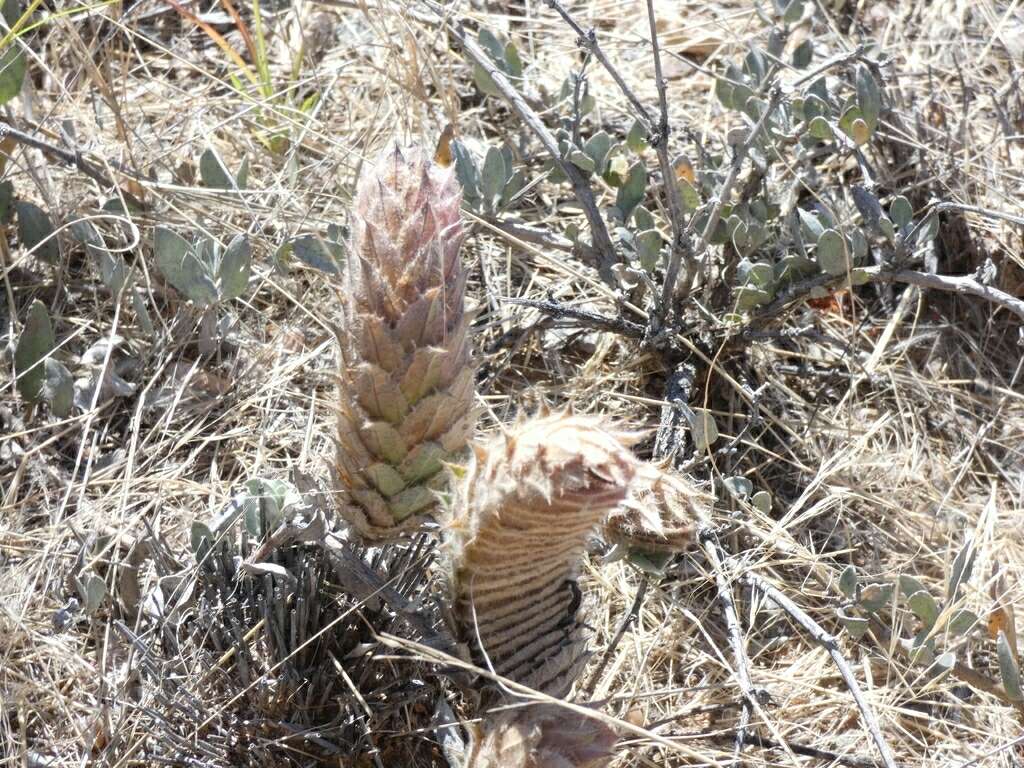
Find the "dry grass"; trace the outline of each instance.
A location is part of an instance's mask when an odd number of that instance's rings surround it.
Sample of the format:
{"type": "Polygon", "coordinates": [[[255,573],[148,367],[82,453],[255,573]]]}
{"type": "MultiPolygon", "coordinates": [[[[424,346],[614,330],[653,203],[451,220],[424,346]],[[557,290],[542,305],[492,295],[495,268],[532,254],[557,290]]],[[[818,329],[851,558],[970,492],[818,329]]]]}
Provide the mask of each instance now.
{"type": "MultiPolygon", "coordinates": [[[[337,716],[390,705],[389,733],[364,733],[353,757],[269,730],[201,675],[210,653],[181,661],[194,676],[172,680],[191,713],[161,711],[145,655],[114,623],[123,620],[154,650],[160,635],[144,611],[132,615],[131,552],[138,541],[166,542],[165,563],[151,553],[138,572],[143,597],[164,577],[169,594],[197,576],[188,547],[190,524],[219,514],[238,485],[251,478],[326,473],[334,351],[327,324],[340,315],[330,282],[312,268],[274,269],[271,257],[285,236],[343,222],[359,165],[388,139],[431,145],[449,120],[468,143],[518,136],[522,127],[495,99],[480,100],[467,66],[437,27],[419,22],[402,7],[298,2],[267,18],[273,98],[229,84],[230,61],[205,32],[165,3],[144,1],[54,14],[30,42],[31,82],[9,116],[18,127],[61,145],[64,130],[91,156],[138,171],[144,180],[122,183],[122,192],[144,197],[148,211],[132,215],[145,243],[130,253],[157,331],[147,337],[129,300],[116,307],[83,254],[66,241],[62,271],[24,257],[12,234],[4,250],[4,312],[39,298],[48,306],[77,377],[87,375],[86,350],[116,339],[111,363],[134,390],[62,421],[27,411],[7,377],[0,388],[0,765],[140,765],[174,752],[174,744],[153,748],[161,717],[251,731],[250,761],[398,766],[410,758],[443,766],[430,726],[432,702],[367,701],[339,684],[337,716]],[[248,230],[256,252],[255,278],[245,298],[233,304],[231,342],[214,358],[197,356],[195,319],[152,266],[149,239],[153,224],[206,229],[223,239],[248,230]],[[233,168],[249,157],[248,193],[212,193],[194,183],[198,156],[215,146],[233,168]],[[78,610],[64,626],[54,619],[76,593],[74,577],[102,574],[112,594],[93,618],[78,610]],[[261,144],[272,122],[290,141],[276,154],[261,144]],[[306,53],[296,83],[287,76],[304,36],[306,53]],[[307,118],[296,107],[314,91],[321,97],[307,118]]],[[[987,618],[995,567],[1005,574],[1004,606],[1024,602],[1024,369],[1017,325],[979,300],[898,287],[893,294],[859,292],[821,310],[800,305],[778,327],[814,332],[759,341],[742,363],[722,349],[696,390],[727,438],[740,434],[753,414],[739,381],[761,391],[756,418],[733,454],[695,462],[691,471],[704,485],[739,472],[774,497],[770,515],[723,499],[715,519],[725,525],[733,577],[751,569],[780,587],[839,640],[900,764],[1012,766],[1020,760],[1020,712],[950,674],[936,677],[883,641],[850,641],[835,619],[838,573],[850,562],[880,581],[911,573],[939,594],[965,536],[973,536],[978,556],[964,605],[987,618]]],[[[1019,214],[1024,206],[1024,13],[1018,3],[839,3],[814,24],[822,58],[872,38],[894,59],[894,89],[908,132],[889,126],[894,188],[1019,214]]],[[[547,297],[614,313],[607,287],[567,255],[513,241],[480,223],[464,251],[473,279],[484,432],[543,401],[604,413],[637,427],[658,426],[666,371],[630,339],[570,328],[502,299],[547,297]]],[[[620,742],[616,766],[666,766],[731,761],[739,694],[715,580],[704,559],[693,554],[652,580],[634,626],[617,646],[593,692],[607,714],[635,726],[620,742]]],[[[753,684],[767,693],[751,722],[757,736],[795,749],[746,747],[750,765],[832,765],[847,757],[872,762],[877,754],[827,653],[785,614],[735,582],[753,684]],[[827,751],[833,758],[799,755],[799,744],[827,751]]],[[[460,15],[514,36],[527,59],[530,86],[554,92],[578,61],[571,33],[541,4],[464,5],[460,15]]],[[[697,52],[700,67],[711,71],[765,29],[749,3],[656,3],[667,49],[697,52]]],[[[967,273],[992,257],[1004,291],[1024,294],[1024,241],[1019,227],[970,215],[943,229],[944,271],[967,273]]],[[[20,197],[36,200],[62,222],[95,212],[112,193],[36,151],[17,146],[6,169],[20,197]]],[[[646,104],[657,101],[639,1],[577,3],[573,12],[598,25],[604,46],[646,104]]],[[[602,566],[595,557],[586,568],[593,650],[601,655],[632,603],[641,575],[624,561],[602,566]]],[[[717,143],[727,126],[706,75],[674,60],[668,72],[672,119],[717,143]]],[[[583,219],[564,188],[546,184],[515,213],[537,227],[583,219]]],[[[590,68],[597,122],[619,132],[629,127],[625,101],[601,71],[590,68]]],[[[994,644],[983,629],[951,645],[960,661],[998,680],[994,644]]],[[[223,3],[184,3],[245,52],[223,3]]],[[[439,692],[437,676],[380,648],[382,679],[401,680],[415,669],[439,692]]],[[[321,735],[344,745],[361,721],[321,735]]],[[[910,637],[912,616],[900,608],[894,632],[910,637]]],[[[230,750],[189,764],[217,765],[230,750]]]]}

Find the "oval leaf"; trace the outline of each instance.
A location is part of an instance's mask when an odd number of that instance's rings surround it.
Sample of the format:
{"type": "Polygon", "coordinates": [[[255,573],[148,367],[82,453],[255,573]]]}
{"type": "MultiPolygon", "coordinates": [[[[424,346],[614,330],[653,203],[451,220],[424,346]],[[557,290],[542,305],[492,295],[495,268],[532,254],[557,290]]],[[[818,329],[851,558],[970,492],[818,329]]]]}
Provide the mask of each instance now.
{"type": "Polygon", "coordinates": [[[762,513],[766,515],[771,513],[772,505],[772,497],[769,492],[762,490],[762,491],[755,492],[751,498],[751,504],[762,513]]]}
{"type": "Polygon", "coordinates": [[[248,287],[251,269],[251,249],[247,235],[239,233],[229,244],[225,250],[221,260],[219,273],[221,294],[224,299],[235,299],[242,295],[248,287]]]}
{"type": "Polygon", "coordinates": [[[204,186],[214,189],[232,189],[236,186],[231,175],[224,162],[216,151],[212,148],[207,148],[200,157],[199,167],[201,180],[204,186]]]}
{"type": "Polygon", "coordinates": [[[74,398],[74,384],[72,375],[62,363],[52,358],[46,358],[44,365],[45,378],[41,390],[41,397],[49,403],[52,414],[60,418],[65,418],[71,411],[74,398]]]}
{"type": "Polygon", "coordinates": [[[837,231],[833,229],[827,229],[818,237],[816,259],[823,272],[835,276],[845,275],[850,266],[848,252],[845,238],[837,231]]]}
{"type": "Polygon", "coordinates": [[[693,409],[692,413],[687,415],[696,452],[705,452],[718,438],[718,430],[713,414],[704,409],[693,409]]]}
{"type": "Polygon", "coordinates": [[[35,256],[51,264],[56,263],[59,259],[59,250],[57,240],[53,235],[54,229],[51,219],[41,208],[30,202],[20,201],[16,203],[19,237],[26,249],[33,251],[35,256]]]}
{"type": "Polygon", "coordinates": [[[55,341],[49,316],[45,306],[39,300],[35,300],[30,307],[27,320],[20,336],[15,352],[15,372],[18,391],[27,402],[36,402],[42,397],[42,390],[46,377],[45,366],[41,363],[55,347],[55,341]]]}
{"type": "Polygon", "coordinates": [[[724,485],[731,495],[741,500],[749,498],[753,490],[753,486],[751,481],[745,477],[741,476],[733,476],[724,480],[724,485]]]}
{"type": "MultiPolygon", "coordinates": [[[[5,104],[20,94],[26,71],[26,58],[17,41],[12,40],[0,56],[0,105],[5,104]]],[[[14,0],[9,0],[8,4],[12,5],[14,0]]]]}
{"type": "Polygon", "coordinates": [[[853,599],[856,593],[858,579],[856,567],[851,564],[846,567],[842,573],[839,580],[839,589],[847,599],[853,599]]]}
{"type": "Polygon", "coordinates": [[[913,216],[913,210],[912,206],[905,196],[900,195],[894,198],[890,205],[890,217],[892,221],[899,229],[907,226],[912,222],[913,216]]]}
{"type": "Polygon", "coordinates": [[[95,615],[101,606],[107,593],[106,583],[101,577],[95,574],[89,574],[84,581],[83,585],[84,589],[84,609],[87,614],[91,616],[95,615]]]}
{"type": "Polygon", "coordinates": [[[191,245],[178,234],[164,227],[156,227],[154,234],[154,248],[157,264],[160,270],[171,285],[200,307],[207,307],[216,303],[218,299],[217,289],[206,268],[196,255],[191,245]]]}
{"type": "Polygon", "coordinates": [[[850,615],[841,610],[837,610],[837,619],[854,641],[860,639],[869,629],[869,620],[864,618],[850,615]]]}
{"type": "Polygon", "coordinates": [[[1012,649],[1004,633],[1000,630],[997,641],[997,652],[1002,681],[1007,693],[1011,700],[1016,701],[1024,700],[1024,692],[1022,692],[1019,668],[1016,653],[1016,649],[1012,649]]]}
{"type": "Polygon", "coordinates": [[[623,222],[627,222],[636,206],[643,201],[647,183],[647,172],[643,163],[637,162],[630,167],[628,178],[624,184],[617,190],[616,205],[621,212],[623,222]]]}
{"type": "Polygon", "coordinates": [[[508,175],[504,157],[501,151],[495,147],[490,147],[487,152],[481,174],[481,191],[484,201],[492,211],[501,198],[502,191],[508,175]]]}
{"type": "Polygon", "coordinates": [[[907,598],[909,608],[922,623],[925,629],[929,629],[934,625],[939,613],[939,609],[936,602],[929,592],[923,590],[914,593],[907,598]]]}

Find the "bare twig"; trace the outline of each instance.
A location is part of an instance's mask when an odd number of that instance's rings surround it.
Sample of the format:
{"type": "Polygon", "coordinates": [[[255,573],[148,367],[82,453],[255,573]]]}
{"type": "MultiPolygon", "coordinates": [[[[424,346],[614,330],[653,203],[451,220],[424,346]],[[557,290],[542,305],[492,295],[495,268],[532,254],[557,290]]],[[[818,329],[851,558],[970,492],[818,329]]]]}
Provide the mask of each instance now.
{"type": "Polygon", "coordinates": [[[516,221],[499,219],[495,217],[483,217],[485,222],[492,228],[514,240],[529,243],[551,249],[570,253],[575,251],[576,247],[572,241],[553,232],[516,221]]]}
{"type": "Polygon", "coordinates": [[[706,225],[700,235],[702,249],[706,248],[709,239],[721,218],[721,211],[731,192],[742,166],[761,131],[766,124],[769,117],[782,98],[782,90],[776,87],[772,93],[762,115],[750,130],[745,139],[735,148],[730,166],[729,172],[721,187],[717,192],[715,202],[707,221],[706,225]]]}
{"type": "Polygon", "coordinates": [[[681,292],[682,299],[687,296],[697,273],[697,263],[695,253],[684,223],[684,215],[677,177],[669,155],[668,142],[670,131],[666,88],[662,70],[653,0],[647,0],[648,18],[655,69],[656,86],[659,96],[660,119],[657,132],[650,139],[656,151],[663,177],[669,215],[673,236],[662,292],[662,311],[667,319],[672,311],[680,266],[684,257],[687,264],[686,277],[681,292]]]}
{"type": "Polygon", "coordinates": [[[926,273],[910,270],[897,270],[895,271],[881,271],[874,277],[878,281],[904,283],[926,288],[980,297],[1005,308],[1024,319],[1024,300],[1013,296],[995,287],[984,285],[971,276],[948,276],[926,273]]]}
{"type": "Polygon", "coordinates": [[[732,588],[726,575],[713,531],[708,526],[699,532],[699,539],[703,550],[713,569],[719,602],[722,608],[733,657],[736,675],[743,698],[739,719],[734,738],[734,757],[738,758],[744,747],[748,735],[747,731],[750,721],[752,708],[757,705],[757,693],[751,681],[748,662],[741,629],[733,598],[732,588]]]}
{"type": "Polygon", "coordinates": [[[611,642],[604,651],[600,661],[590,677],[581,694],[583,700],[590,699],[612,656],[628,630],[639,618],[639,612],[649,583],[647,575],[643,574],[630,608],[620,624],[616,633],[611,642]]]}
{"type": "MultiPolygon", "coordinates": [[[[818,759],[852,768],[877,768],[881,764],[870,758],[851,755],[845,755],[804,744],[786,741],[785,746],[795,754],[818,759]]],[[[755,733],[751,733],[747,735],[747,742],[761,749],[770,750],[784,750],[783,744],[755,733]]],[[[716,739],[722,739],[728,738],[728,734],[717,734],[716,739]]]]}
{"type": "Polygon", "coordinates": [[[859,685],[848,663],[840,652],[835,637],[827,632],[805,612],[777,588],[758,575],[748,572],[743,578],[751,586],[756,589],[788,614],[808,632],[831,656],[853,697],[867,728],[880,754],[883,764],[888,768],[896,768],[896,763],[893,755],[881,732],[877,719],[864,697],[859,685]]]}
{"type": "Polygon", "coordinates": [[[644,105],[629,87],[621,75],[612,64],[599,45],[596,33],[594,29],[585,30],[564,7],[558,0],[545,0],[546,4],[556,12],[574,32],[578,36],[577,45],[593,55],[605,69],[628,100],[649,133],[655,129],[652,117],[644,105]]]}
{"type": "Polygon", "coordinates": [[[645,327],[622,318],[611,317],[575,308],[552,301],[543,301],[527,299],[509,298],[502,298],[504,302],[537,309],[557,319],[571,319],[581,325],[603,331],[608,331],[632,338],[642,339],[645,335],[645,327]]]}
{"type": "MultiPolygon", "coordinates": [[[[1024,300],[1013,296],[995,287],[984,285],[972,276],[949,276],[926,273],[908,269],[890,270],[878,267],[864,267],[864,271],[868,273],[873,281],[908,284],[930,289],[976,296],[1003,307],[1024,319],[1024,300]]],[[[753,339],[756,330],[793,303],[807,298],[811,290],[817,287],[825,287],[839,289],[849,284],[847,275],[834,276],[822,273],[793,284],[770,303],[760,308],[753,316],[739,335],[746,340],[753,339]]]]}
{"type": "MultiPolygon", "coordinates": [[[[37,137],[18,130],[5,121],[0,121],[0,139],[9,137],[20,144],[40,150],[48,156],[66,165],[73,166],[90,178],[107,187],[116,186],[116,182],[110,178],[101,170],[84,158],[80,152],[67,150],[45,141],[37,137]]],[[[109,162],[110,166],[135,179],[138,175],[114,162],[109,162]]]]}
{"type": "Polygon", "coordinates": [[[605,223],[597,207],[592,190],[586,178],[576,166],[562,157],[556,140],[533,109],[529,106],[519,92],[466,31],[460,22],[444,17],[443,12],[434,2],[428,2],[429,6],[445,18],[445,26],[462,46],[468,57],[487,74],[510,107],[524,123],[537,137],[563,173],[567,176],[588,221],[597,260],[596,265],[604,281],[614,286],[615,282],[611,269],[619,260],[605,223]]]}
{"type": "Polygon", "coordinates": [[[952,202],[942,202],[935,205],[932,210],[936,212],[948,211],[946,210],[971,213],[1024,226],[1024,216],[1020,216],[992,209],[952,202]]]}
{"type": "Polygon", "coordinates": [[[656,84],[659,95],[660,113],[658,123],[632,90],[601,48],[594,28],[585,30],[558,0],[545,0],[548,6],[555,10],[577,36],[577,44],[589,54],[593,55],[609,74],[629,102],[649,136],[651,145],[656,151],[665,188],[666,202],[672,234],[671,250],[661,297],[663,317],[667,317],[671,310],[671,302],[682,259],[686,257],[688,272],[695,272],[696,258],[686,230],[678,183],[669,153],[668,140],[670,129],[665,83],[662,74],[660,55],[652,3],[648,0],[648,12],[655,67],[656,84]]]}
{"type": "Polygon", "coordinates": [[[805,83],[815,79],[829,70],[836,66],[844,65],[862,58],[866,50],[864,45],[858,45],[855,49],[849,52],[835,56],[823,62],[817,67],[791,83],[789,88],[796,88],[805,83]]]}

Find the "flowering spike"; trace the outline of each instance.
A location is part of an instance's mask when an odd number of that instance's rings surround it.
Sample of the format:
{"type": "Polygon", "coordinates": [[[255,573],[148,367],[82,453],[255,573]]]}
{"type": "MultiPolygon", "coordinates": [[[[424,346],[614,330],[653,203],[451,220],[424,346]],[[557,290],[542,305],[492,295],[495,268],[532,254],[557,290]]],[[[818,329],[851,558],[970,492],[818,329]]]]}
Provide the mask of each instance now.
{"type": "Polygon", "coordinates": [[[468,339],[468,319],[464,306],[466,276],[458,255],[463,236],[460,214],[461,192],[452,169],[442,168],[415,149],[404,151],[395,145],[361,176],[354,201],[351,247],[343,278],[344,320],[338,334],[340,346],[337,471],[341,495],[340,512],[367,540],[386,540],[416,529],[436,508],[435,492],[445,484],[444,463],[461,458],[475,425],[473,370],[468,339]]]}
{"type": "Polygon", "coordinates": [[[579,612],[581,596],[575,581],[587,539],[628,494],[638,465],[627,447],[636,436],[612,429],[594,417],[556,414],[520,422],[492,440],[472,459],[466,476],[457,488],[455,525],[448,527],[456,630],[471,648],[477,664],[555,697],[567,694],[586,659],[579,612]]]}

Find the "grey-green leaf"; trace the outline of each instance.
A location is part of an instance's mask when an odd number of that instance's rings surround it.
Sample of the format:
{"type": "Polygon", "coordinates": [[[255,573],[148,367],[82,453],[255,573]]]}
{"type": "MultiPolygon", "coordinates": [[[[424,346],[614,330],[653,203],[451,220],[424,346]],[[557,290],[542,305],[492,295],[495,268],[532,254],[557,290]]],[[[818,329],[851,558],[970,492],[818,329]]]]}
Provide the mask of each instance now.
{"type": "Polygon", "coordinates": [[[1024,692],[1022,692],[1016,649],[1011,648],[1004,632],[1000,630],[997,641],[997,654],[1003,685],[1010,699],[1014,701],[1024,700],[1024,692]]]}
{"type": "Polygon", "coordinates": [[[718,430],[713,414],[705,409],[693,409],[692,414],[687,415],[696,452],[703,453],[718,439],[718,430]]]}
{"type": "Polygon", "coordinates": [[[682,204],[685,211],[691,213],[697,209],[701,205],[701,200],[698,192],[689,182],[684,179],[679,181],[679,188],[682,204]]]}
{"type": "Polygon", "coordinates": [[[44,365],[45,378],[41,390],[41,398],[49,402],[51,411],[56,417],[65,418],[71,411],[74,399],[74,383],[72,375],[62,363],[51,357],[45,360],[44,365]]]}
{"type": "Polygon", "coordinates": [[[46,376],[45,368],[42,362],[55,347],[55,340],[49,316],[45,306],[38,300],[34,300],[29,309],[28,317],[18,341],[14,356],[17,388],[22,397],[29,402],[35,402],[40,399],[46,376]]]}
{"type": "Polygon", "coordinates": [[[947,629],[950,634],[957,636],[964,634],[972,629],[979,621],[978,616],[970,610],[962,609],[953,614],[948,623],[947,629]]]}
{"type": "Polygon", "coordinates": [[[635,207],[642,202],[646,190],[647,180],[647,172],[643,162],[636,162],[630,168],[629,175],[625,183],[617,190],[616,205],[622,213],[623,222],[627,222],[635,207]]]}
{"type": "Polygon", "coordinates": [[[509,173],[505,166],[505,159],[500,149],[496,147],[490,147],[486,154],[481,174],[481,193],[485,203],[492,211],[500,200],[503,189],[509,173]]]}
{"type": "Polygon", "coordinates": [[[975,557],[975,550],[972,545],[972,540],[969,536],[955,558],[952,566],[947,591],[947,599],[952,601],[956,598],[960,586],[971,578],[975,557]]]}
{"type": "Polygon", "coordinates": [[[904,597],[908,597],[916,592],[927,591],[924,585],[914,577],[907,575],[899,575],[899,582],[900,590],[904,597]]]}
{"type": "Polygon", "coordinates": [[[84,609],[87,615],[91,616],[95,615],[101,606],[107,593],[106,583],[103,578],[95,574],[88,574],[83,582],[84,594],[84,609]]]}
{"type": "Polygon", "coordinates": [[[856,77],[857,100],[864,120],[872,132],[877,129],[881,107],[881,97],[878,86],[869,68],[863,64],[857,66],[856,77]]]}
{"type": "Polygon", "coordinates": [[[249,157],[247,154],[241,162],[238,173],[236,175],[236,184],[239,190],[246,189],[249,173],[249,157]]]}
{"type": "Polygon", "coordinates": [[[899,229],[907,226],[912,222],[913,214],[913,209],[906,197],[901,195],[894,198],[890,205],[890,217],[892,221],[899,229]]]}
{"type": "Polygon", "coordinates": [[[594,161],[591,157],[581,150],[573,148],[567,153],[567,160],[585,172],[590,173],[594,172],[596,168],[594,161]]]}
{"type": "Polygon", "coordinates": [[[749,498],[753,490],[753,486],[751,481],[745,477],[741,476],[734,476],[724,479],[724,485],[730,494],[739,499],[745,499],[749,498]]]}
{"type": "Polygon", "coordinates": [[[201,180],[204,186],[214,189],[234,189],[235,183],[231,174],[221,157],[213,148],[207,148],[200,157],[199,167],[201,180]]]}
{"type": "Polygon", "coordinates": [[[858,580],[856,567],[851,564],[844,569],[839,580],[839,589],[847,599],[853,599],[856,593],[858,580]]]}
{"type": "Polygon", "coordinates": [[[631,126],[626,138],[627,146],[634,152],[638,154],[642,152],[648,146],[647,141],[647,132],[640,120],[636,119],[631,126]]]}
{"type": "Polygon", "coordinates": [[[818,239],[816,257],[820,268],[829,275],[838,276],[846,274],[850,266],[848,251],[845,238],[837,231],[833,229],[823,231],[818,239]]]}
{"type": "Polygon", "coordinates": [[[464,199],[471,203],[471,207],[475,207],[474,202],[478,203],[480,196],[479,186],[480,182],[480,172],[476,162],[472,155],[462,142],[458,140],[453,140],[450,145],[455,165],[456,176],[462,186],[464,199]]]}
{"type": "Polygon", "coordinates": [[[639,550],[631,550],[627,556],[627,560],[633,565],[643,572],[656,576],[664,575],[665,569],[672,557],[672,553],[651,552],[647,552],[639,550]]]}
{"type": "Polygon", "coordinates": [[[783,16],[783,21],[787,24],[793,24],[799,21],[803,14],[804,8],[804,4],[803,0],[790,0],[785,9],[783,16]]]}
{"type": "Polygon", "coordinates": [[[771,300],[772,294],[762,289],[748,285],[736,289],[735,294],[735,306],[738,311],[747,311],[756,307],[764,304],[771,300]]]}
{"type": "Polygon", "coordinates": [[[243,294],[248,286],[251,270],[251,248],[247,235],[239,234],[229,243],[222,256],[219,273],[221,292],[222,298],[229,300],[237,298],[243,294]]]}
{"type": "Polygon", "coordinates": [[[20,94],[23,83],[27,66],[25,55],[17,41],[12,39],[6,48],[0,56],[0,105],[5,104],[20,94]]]}
{"type": "Polygon", "coordinates": [[[332,275],[339,275],[341,270],[336,257],[334,251],[325,240],[314,234],[307,234],[296,237],[290,242],[294,255],[302,262],[310,266],[332,275]]]}
{"type": "Polygon", "coordinates": [[[907,599],[908,605],[913,613],[922,623],[926,629],[930,629],[934,624],[938,617],[939,611],[938,605],[930,593],[925,590],[921,590],[910,595],[907,599]]]}
{"type": "Polygon", "coordinates": [[[52,237],[55,229],[48,214],[39,207],[29,201],[18,201],[16,205],[18,220],[19,237],[23,245],[28,249],[34,251],[34,255],[51,264],[56,263],[59,259],[59,250],[56,237],[52,237]]]}
{"type": "Polygon", "coordinates": [[[164,276],[172,286],[200,307],[204,308],[216,304],[218,297],[217,288],[205,265],[200,261],[191,245],[178,234],[164,227],[156,227],[154,234],[154,248],[157,265],[164,276]]]}
{"type": "Polygon", "coordinates": [[[634,211],[634,220],[637,230],[642,231],[648,230],[656,228],[656,224],[653,216],[649,210],[641,204],[634,211]]]}
{"type": "Polygon", "coordinates": [[[809,211],[798,208],[797,211],[802,227],[802,231],[806,239],[816,242],[821,235],[826,229],[821,223],[817,215],[809,211]]]}
{"type": "Polygon", "coordinates": [[[637,233],[635,240],[637,255],[643,269],[652,272],[657,266],[663,242],[661,235],[655,228],[637,233]]]}
{"type": "Polygon", "coordinates": [[[753,494],[751,498],[751,503],[757,510],[766,515],[771,513],[772,507],[772,495],[767,491],[762,490],[753,494]]]}
{"type": "Polygon", "coordinates": [[[792,63],[795,68],[800,69],[806,68],[811,62],[813,58],[813,38],[808,38],[795,48],[792,55],[792,63]]]}
{"type": "Polygon", "coordinates": [[[605,163],[613,144],[613,140],[606,131],[600,131],[595,134],[584,144],[583,151],[593,160],[596,173],[601,174],[605,173],[605,163]]]}
{"type": "Polygon", "coordinates": [[[808,124],[808,133],[815,138],[824,141],[829,141],[833,139],[834,135],[831,127],[827,120],[821,116],[814,116],[808,124]]]}
{"type": "Polygon", "coordinates": [[[856,640],[861,638],[868,631],[870,624],[869,620],[864,618],[850,615],[841,609],[837,609],[837,618],[852,639],[856,640]]]}
{"type": "Polygon", "coordinates": [[[859,605],[865,610],[874,613],[876,613],[886,606],[892,599],[894,588],[892,584],[870,584],[865,586],[861,589],[859,605]]]}
{"type": "Polygon", "coordinates": [[[475,65],[473,72],[474,83],[478,88],[482,92],[486,95],[495,96],[500,96],[500,92],[492,77],[479,65],[475,65]]]}

